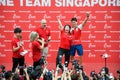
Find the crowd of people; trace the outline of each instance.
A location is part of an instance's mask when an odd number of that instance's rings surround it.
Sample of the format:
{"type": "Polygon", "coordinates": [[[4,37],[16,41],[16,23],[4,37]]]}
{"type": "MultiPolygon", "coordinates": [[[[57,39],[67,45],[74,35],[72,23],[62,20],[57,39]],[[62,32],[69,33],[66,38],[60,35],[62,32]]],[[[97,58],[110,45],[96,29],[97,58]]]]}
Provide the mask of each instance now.
{"type": "Polygon", "coordinates": [[[25,64],[25,58],[24,56],[27,52],[28,51],[24,49],[24,41],[22,37],[22,29],[17,27],[17,28],[14,29],[14,36],[11,42],[12,46],[11,44],[13,54],[12,61],[13,62],[12,71],[4,71],[4,69],[0,68],[2,69],[1,72],[0,78],[4,80],[4,79],[9,80],[49,80],[90,80],[88,79],[93,80],[114,80],[114,78],[111,73],[110,75],[108,72],[109,71],[108,68],[103,68],[98,75],[95,71],[92,71],[89,78],[84,71],[82,64],[83,48],[81,41],[81,31],[85,25],[89,18],[90,13],[86,13],[86,15],[85,19],[82,23],[78,25],[78,21],[76,17],[73,17],[71,20],[72,26],[71,26],[68,24],[67,23],[64,27],[62,24],[60,15],[59,17],[58,15],[57,19],[59,26],[60,34],[61,32],[60,45],[58,51],[58,53],[56,59],[56,70],[48,70],[47,66],[47,62],[48,46],[52,36],[51,35],[50,30],[47,26],[47,22],[46,19],[42,19],[41,21],[41,25],[31,32],[29,38],[30,36],[30,42],[32,45],[31,49],[32,51],[33,66],[29,67],[26,67],[25,64]],[[78,62],[75,58],[75,55],[76,51],[77,51],[79,58],[78,62]],[[69,63],[72,62],[72,68],[70,69],[68,69],[69,63]],[[62,58],[64,54],[65,58],[64,65],[62,62],[62,58]],[[112,79],[111,77],[112,75],[112,79]]]}
{"type": "Polygon", "coordinates": [[[21,66],[17,67],[14,73],[11,71],[10,70],[8,71],[5,70],[5,66],[1,65],[0,66],[0,80],[120,80],[120,70],[117,71],[119,77],[117,78],[111,73],[109,73],[109,69],[107,67],[105,68],[106,67],[101,68],[100,72],[98,73],[94,72],[96,71],[92,71],[91,70],[90,75],[86,75],[86,71],[85,73],[83,66],[79,65],[77,60],[72,61],[72,66],[69,70],[67,67],[67,65],[61,64],[63,67],[63,71],[59,66],[61,65],[57,65],[56,70],[52,70],[48,69],[47,65],[49,64],[47,62],[43,60],[45,62],[41,63],[41,65],[36,66],[36,67],[34,70],[34,66],[24,67],[26,66],[21,66]],[[23,69],[23,75],[20,74],[20,69],[23,69]]]}

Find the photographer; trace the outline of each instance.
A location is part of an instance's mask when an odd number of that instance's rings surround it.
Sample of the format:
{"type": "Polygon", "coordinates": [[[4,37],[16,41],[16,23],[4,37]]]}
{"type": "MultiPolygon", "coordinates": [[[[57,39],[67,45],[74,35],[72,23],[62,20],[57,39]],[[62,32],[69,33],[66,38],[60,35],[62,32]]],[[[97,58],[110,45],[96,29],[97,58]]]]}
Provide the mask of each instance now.
{"type": "Polygon", "coordinates": [[[12,80],[12,75],[13,77],[12,71],[9,71],[5,72],[5,79],[8,80],[12,80]]]}
{"type": "Polygon", "coordinates": [[[10,73],[10,71],[8,71],[5,75],[6,80],[30,80],[29,77],[28,73],[27,72],[27,68],[22,66],[18,66],[20,67],[17,67],[15,73],[10,73]],[[25,74],[21,75],[20,74],[20,69],[23,69],[23,73],[25,74]]]}
{"type": "Polygon", "coordinates": [[[72,63],[72,69],[73,71],[71,76],[72,80],[89,80],[88,76],[86,75],[83,69],[83,66],[79,65],[77,60],[73,60],[72,63]]]}
{"type": "Polygon", "coordinates": [[[57,65],[55,73],[51,73],[53,74],[53,79],[51,80],[61,80],[61,74],[59,74],[59,69],[60,71],[59,65],[57,65]]]}
{"type": "Polygon", "coordinates": [[[118,80],[120,80],[120,70],[117,71],[119,78],[118,76],[118,80]]]}
{"type": "Polygon", "coordinates": [[[98,76],[96,72],[95,71],[91,71],[90,76],[90,80],[98,80],[98,76]]]}
{"type": "Polygon", "coordinates": [[[64,71],[61,77],[61,80],[71,80],[71,76],[69,70],[65,71],[64,71]]]}
{"type": "Polygon", "coordinates": [[[67,70],[65,64],[64,67],[63,65],[64,69],[62,76],[61,75],[61,80],[71,80],[71,75],[72,71],[67,70]]]}
{"type": "Polygon", "coordinates": [[[78,80],[85,80],[83,78],[83,74],[82,70],[79,70],[78,73],[78,80]]]}
{"type": "Polygon", "coordinates": [[[109,80],[109,74],[108,76],[109,72],[109,69],[107,67],[103,67],[100,72],[99,80],[103,80],[103,79],[105,80],[109,80]]]}
{"type": "Polygon", "coordinates": [[[40,77],[43,72],[43,68],[39,65],[35,67],[31,73],[30,78],[32,80],[39,80],[40,77]]]}
{"type": "Polygon", "coordinates": [[[5,66],[4,65],[0,65],[0,80],[3,79],[4,79],[5,75],[6,70],[5,72],[5,66]]]}
{"type": "Polygon", "coordinates": [[[53,80],[53,76],[52,71],[51,71],[47,69],[47,64],[49,63],[45,62],[44,65],[43,73],[41,75],[40,80],[53,80]]]}

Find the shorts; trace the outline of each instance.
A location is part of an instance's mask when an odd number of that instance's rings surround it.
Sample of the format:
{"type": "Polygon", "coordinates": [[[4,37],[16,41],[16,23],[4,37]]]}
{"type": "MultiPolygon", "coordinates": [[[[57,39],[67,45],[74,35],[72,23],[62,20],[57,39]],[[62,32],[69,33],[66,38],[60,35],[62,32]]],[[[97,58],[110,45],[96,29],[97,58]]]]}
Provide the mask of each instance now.
{"type": "Polygon", "coordinates": [[[83,48],[81,44],[79,45],[72,45],[70,48],[70,54],[71,56],[75,56],[75,52],[77,51],[78,55],[81,56],[83,55],[83,48]]]}
{"type": "Polygon", "coordinates": [[[42,56],[46,57],[48,53],[48,47],[44,47],[42,51],[42,56]]]}

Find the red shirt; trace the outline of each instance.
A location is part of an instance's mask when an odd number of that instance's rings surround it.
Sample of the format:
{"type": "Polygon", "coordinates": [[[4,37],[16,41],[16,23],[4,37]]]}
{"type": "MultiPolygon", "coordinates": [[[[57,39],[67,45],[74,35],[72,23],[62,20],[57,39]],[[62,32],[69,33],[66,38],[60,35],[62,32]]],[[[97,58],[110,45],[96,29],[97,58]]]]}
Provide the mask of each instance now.
{"type": "Polygon", "coordinates": [[[72,31],[71,31],[74,37],[72,41],[71,45],[77,45],[81,44],[81,33],[82,25],[77,26],[79,27],[73,28],[72,27],[72,31]]]}
{"type": "Polygon", "coordinates": [[[41,80],[43,80],[43,78],[38,79],[41,80]]]}
{"type": "Polygon", "coordinates": [[[13,38],[11,44],[12,42],[12,46],[13,58],[20,58],[24,57],[19,54],[22,52],[23,52],[23,50],[21,46],[20,49],[16,51],[13,51],[13,45],[16,49],[16,46],[17,48],[20,43],[20,39],[18,38],[13,38]]]}
{"type": "MultiPolygon", "coordinates": [[[[47,40],[48,42],[48,38],[50,35],[50,29],[46,27],[45,29],[38,27],[38,29],[37,27],[35,31],[39,34],[40,39],[41,38],[44,38],[46,42],[47,40]]],[[[45,47],[49,45],[47,44],[45,44],[45,47]]]]}
{"type": "Polygon", "coordinates": [[[37,41],[33,41],[32,44],[32,48],[33,58],[33,62],[34,62],[38,61],[41,57],[42,53],[41,54],[40,46],[41,44],[37,41]]]}
{"type": "Polygon", "coordinates": [[[67,33],[63,30],[62,32],[61,30],[61,35],[60,48],[69,49],[70,49],[71,42],[72,36],[69,34],[65,34],[67,33]]]}

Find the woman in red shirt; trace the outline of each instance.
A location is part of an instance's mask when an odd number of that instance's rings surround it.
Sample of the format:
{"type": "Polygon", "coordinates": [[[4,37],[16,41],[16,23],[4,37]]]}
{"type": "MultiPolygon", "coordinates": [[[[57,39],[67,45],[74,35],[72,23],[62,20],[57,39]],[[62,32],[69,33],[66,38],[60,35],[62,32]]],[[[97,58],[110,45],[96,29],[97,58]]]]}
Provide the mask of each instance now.
{"type": "Polygon", "coordinates": [[[40,65],[40,60],[42,57],[42,53],[41,52],[44,47],[44,40],[43,39],[41,40],[40,41],[39,36],[37,32],[31,32],[30,37],[30,41],[32,42],[32,46],[33,60],[33,65],[35,70],[36,66],[40,65]]]}
{"type": "MultiPolygon", "coordinates": [[[[70,53],[68,52],[70,52],[70,48],[72,36],[71,37],[70,30],[71,29],[70,25],[65,25],[63,28],[61,21],[60,22],[60,17],[57,17],[58,22],[60,27],[61,34],[60,45],[58,52],[58,54],[56,60],[56,67],[59,63],[60,66],[62,60],[62,56],[65,55],[65,64],[66,62],[65,66],[68,67],[70,57],[70,53]]],[[[61,66],[60,68],[62,68],[61,66]]]]}

